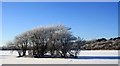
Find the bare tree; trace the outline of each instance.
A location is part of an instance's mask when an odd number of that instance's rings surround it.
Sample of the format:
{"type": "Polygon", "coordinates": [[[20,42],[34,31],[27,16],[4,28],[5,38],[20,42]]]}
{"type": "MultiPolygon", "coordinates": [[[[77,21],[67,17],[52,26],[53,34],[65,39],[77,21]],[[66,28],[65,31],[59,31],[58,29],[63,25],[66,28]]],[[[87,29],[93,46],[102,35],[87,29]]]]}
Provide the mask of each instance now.
{"type": "Polygon", "coordinates": [[[70,52],[71,49],[73,45],[72,43],[75,39],[76,41],[76,37],[72,35],[71,31],[70,30],[71,28],[66,27],[63,25],[53,25],[51,26],[47,26],[37,27],[27,31],[17,36],[16,37],[14,41],[14,43],[16,46],[18,50],[22,51],[22,54],[21,52],[17,52],[19,53],[19,56],[24,56],[26,55],[26,51],[28,50],[32,50],[33,51],[33,55],[35,55],[37,57],[43,57],[45,54],[46,53],[50,52],[52,54],[50,55],[54,57],[58,55],[59,55],[63,57],[67,57],[68,56],[67,53],[70,52]]]}

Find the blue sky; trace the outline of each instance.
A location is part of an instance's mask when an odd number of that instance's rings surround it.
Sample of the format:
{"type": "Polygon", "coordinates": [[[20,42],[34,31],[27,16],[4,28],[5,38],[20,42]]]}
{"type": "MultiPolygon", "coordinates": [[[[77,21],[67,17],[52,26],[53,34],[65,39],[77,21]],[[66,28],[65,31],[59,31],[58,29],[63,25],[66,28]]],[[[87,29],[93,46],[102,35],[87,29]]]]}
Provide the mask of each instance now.
{"type": "Polygon", "coordinates": [[[13,2],[15,3],[9,2],[4,2],[2,5],[2,42],[4,43],[10,40],[13,40],[15,36],[25,31],[37,26],[44,25],[58,24],[62,24],[68,27],[70,27],[73,29],[71,30],[75,36],[79,36],[87,40],[88,39],[92,39],[104,37],[106,38],[115,37],[118,35],[118,6],[117,2],[32,2],[34,3],[26,2],[13,2]]]}

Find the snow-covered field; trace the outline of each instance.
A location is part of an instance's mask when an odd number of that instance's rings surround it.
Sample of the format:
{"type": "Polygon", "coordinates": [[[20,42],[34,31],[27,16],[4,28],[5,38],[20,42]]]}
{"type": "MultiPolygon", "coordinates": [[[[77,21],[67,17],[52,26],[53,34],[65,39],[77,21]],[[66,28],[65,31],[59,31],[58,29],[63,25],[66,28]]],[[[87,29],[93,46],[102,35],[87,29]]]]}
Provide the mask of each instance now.
{"type": "MultiPolygon", "coordinates": [[[[69,59],[55,58],[23,58],[25,57],[20,58],[16,58],[17,54],[18,55],[16,51],[0,51],[0,58],[2,62],[2,64],[118,64],[118,59],[103,59],[105,58],[101,59],[69,59]]],[[[83,50],[85,51],[80,51],[79,56],[78,54],[79,57],[86,56],[86,57],[89,56],[93,57],[98,56],[102,57],[103,55],[104,57],[113,56],[118,57],[118,51],[116,50],[83,50]]]]}

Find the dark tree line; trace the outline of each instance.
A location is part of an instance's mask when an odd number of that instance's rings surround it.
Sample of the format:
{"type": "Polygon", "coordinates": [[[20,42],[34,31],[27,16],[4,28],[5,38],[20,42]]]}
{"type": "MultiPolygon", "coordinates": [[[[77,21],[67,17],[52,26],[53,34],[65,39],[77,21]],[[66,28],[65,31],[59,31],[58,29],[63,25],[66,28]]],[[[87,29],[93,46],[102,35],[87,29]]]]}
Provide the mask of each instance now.
{"type": "Polygon", "coordinates": [[[82,46],[81,47],[82,50],[120,50],[120,37],[114,37],[116,38],[112,38],[108,39],[102,38],[94,40],[86,41],[84,45],[82,46]]]}

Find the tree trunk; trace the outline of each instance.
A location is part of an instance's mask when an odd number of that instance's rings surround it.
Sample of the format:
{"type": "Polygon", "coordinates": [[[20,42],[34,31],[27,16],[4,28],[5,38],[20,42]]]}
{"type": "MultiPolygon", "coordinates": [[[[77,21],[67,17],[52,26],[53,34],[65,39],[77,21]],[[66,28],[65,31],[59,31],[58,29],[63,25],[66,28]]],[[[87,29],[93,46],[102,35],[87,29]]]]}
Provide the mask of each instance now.
{"type": "Polygon", "coordinates": [[[22,51],[20,50],[18,50],[18,53],[19,57],[22,57],[22,51]]]}
{"type": "Polygon", "coordinates": [[[49,51],[51,52],[51,55],[53,58],[54,54],[53,50],[49,51]]]}
{"type": "Polygon", "coordinates": [[[26,50],[23,50],[23,55],[21,56],[25,56],[26,54],[26,50]]]}

